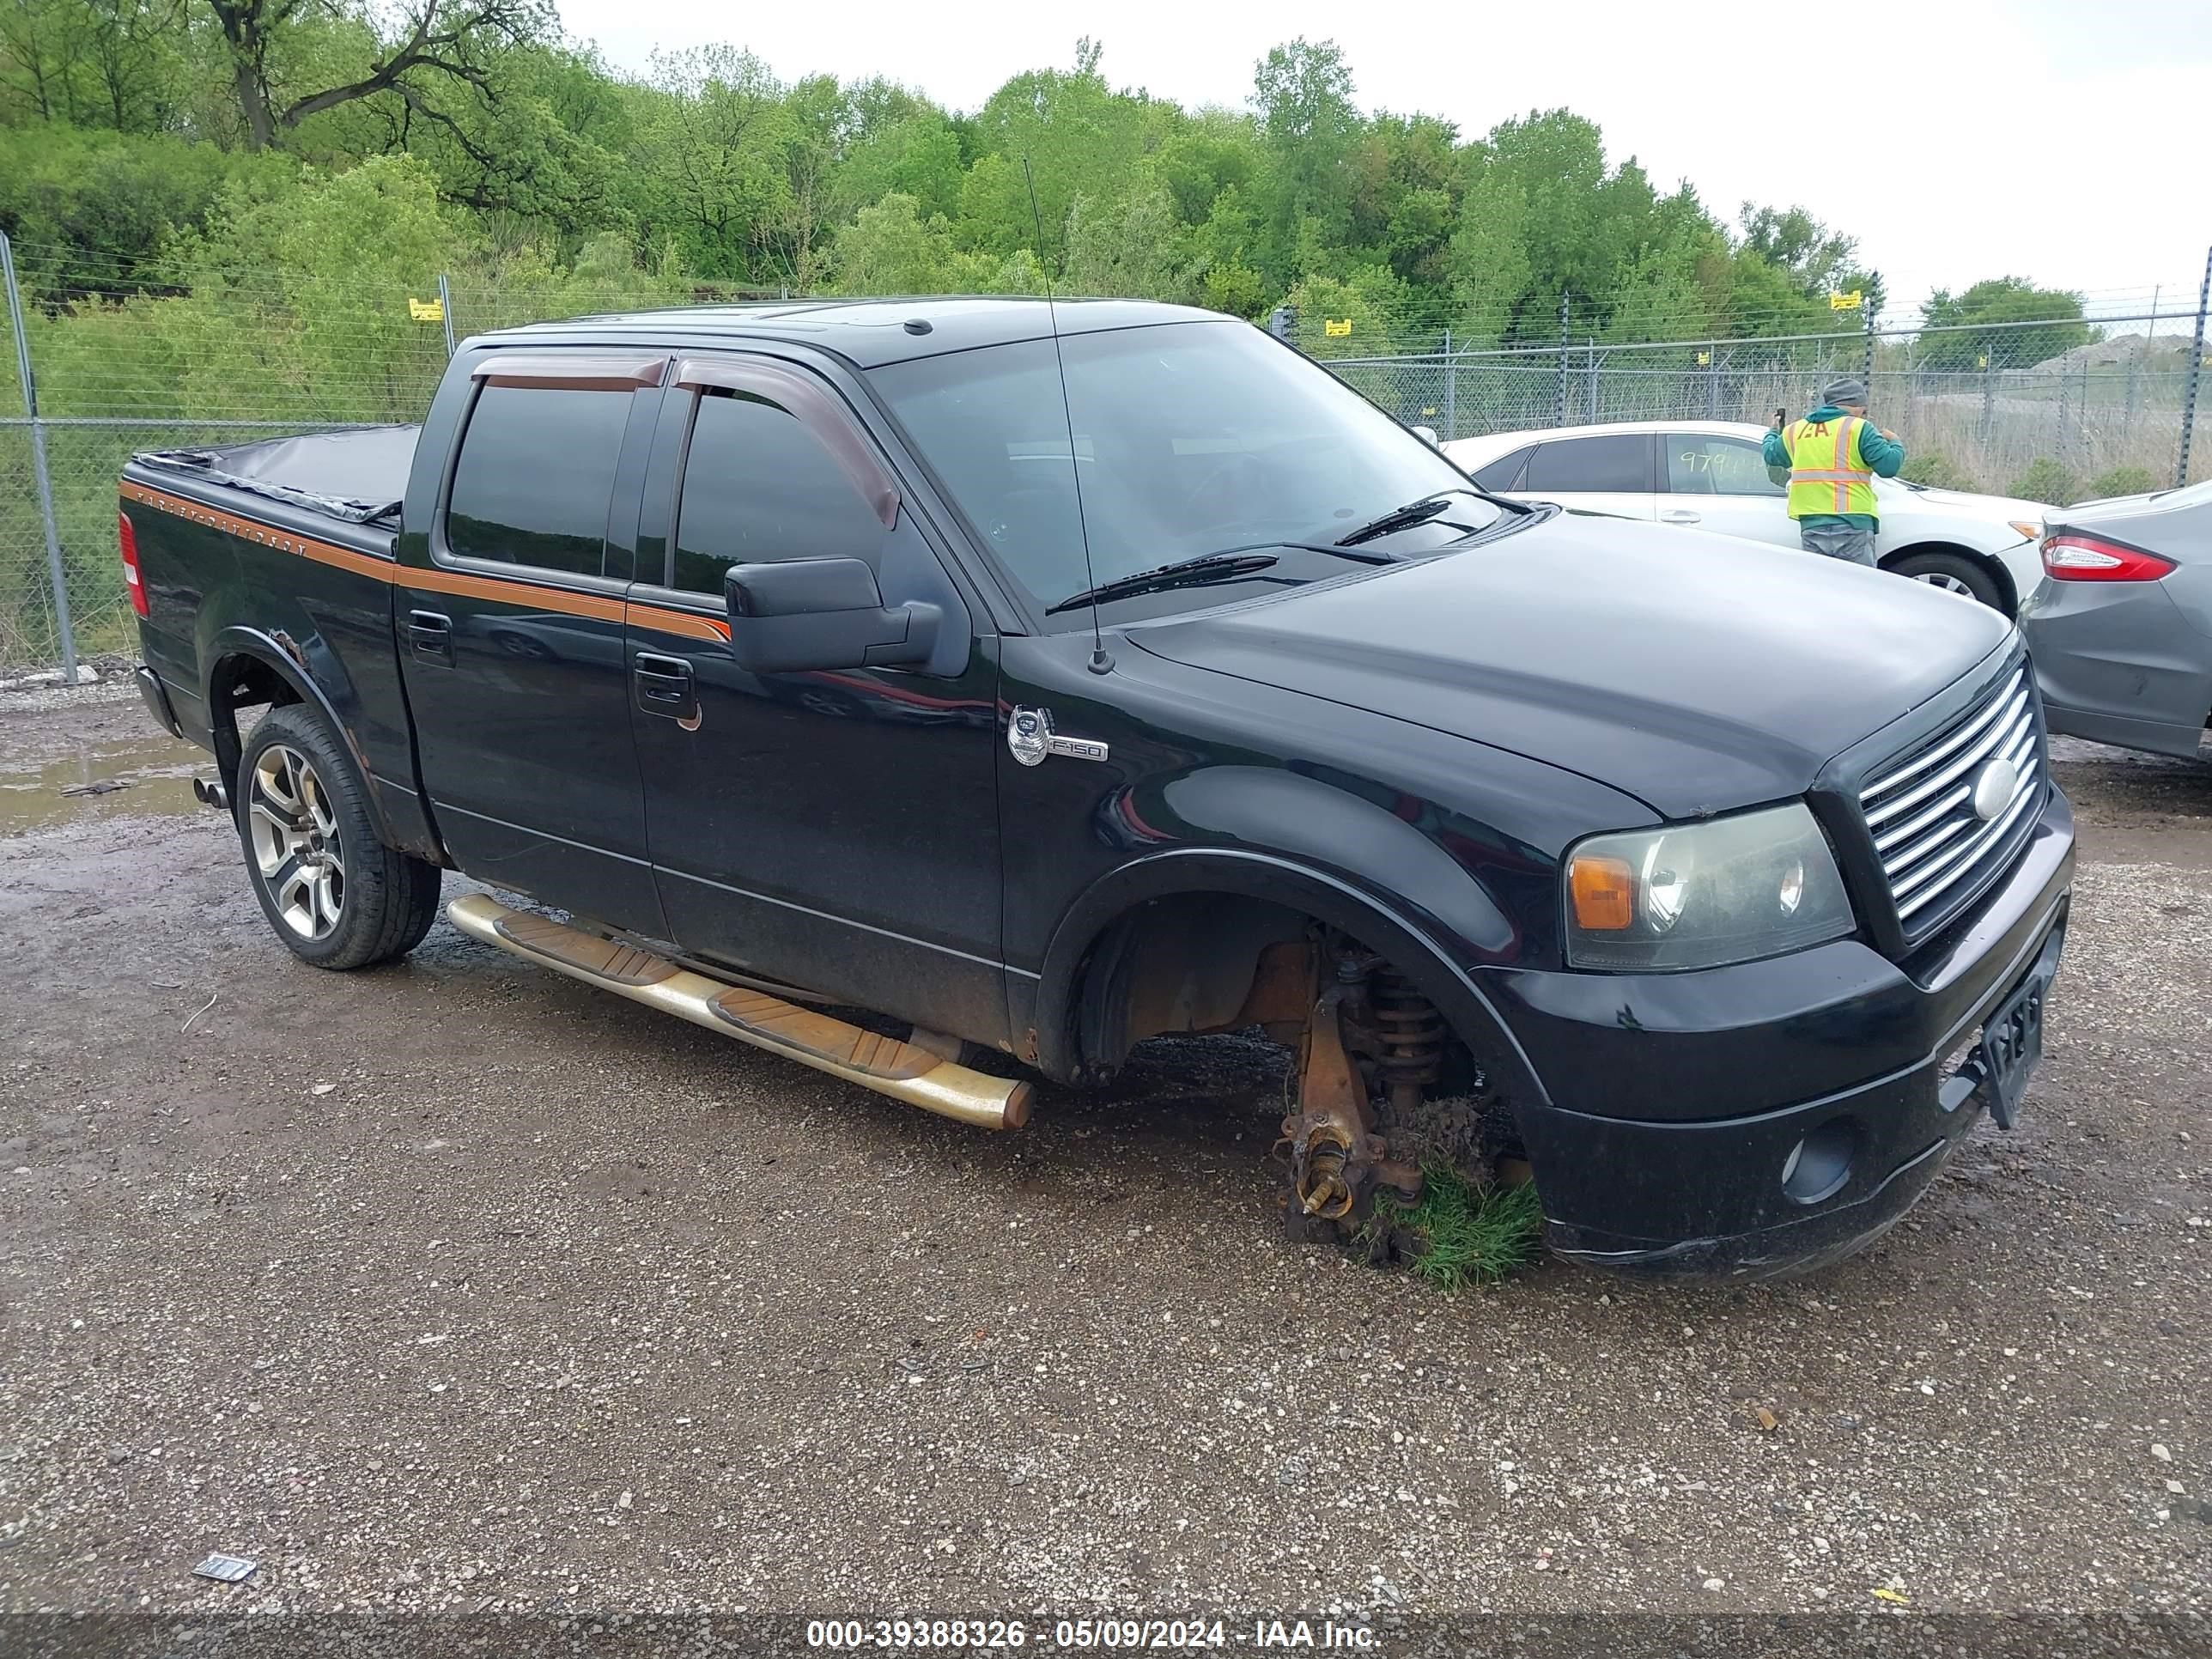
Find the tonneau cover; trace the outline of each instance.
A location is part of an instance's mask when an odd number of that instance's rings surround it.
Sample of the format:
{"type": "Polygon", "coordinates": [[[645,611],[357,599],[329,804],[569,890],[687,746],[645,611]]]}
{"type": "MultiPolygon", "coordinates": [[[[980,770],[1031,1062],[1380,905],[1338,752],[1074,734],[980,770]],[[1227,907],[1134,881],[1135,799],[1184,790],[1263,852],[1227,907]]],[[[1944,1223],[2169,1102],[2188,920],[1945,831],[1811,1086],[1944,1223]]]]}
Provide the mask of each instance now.
{"type": "Polygon", "coordinates": [[[253,493],[344,522],[367,524],[398,513],[411,466],[419,427],[410,424],[315,433],[223,447],[139,453],[133,459],[144,467],[202,479],[253,493]]]}

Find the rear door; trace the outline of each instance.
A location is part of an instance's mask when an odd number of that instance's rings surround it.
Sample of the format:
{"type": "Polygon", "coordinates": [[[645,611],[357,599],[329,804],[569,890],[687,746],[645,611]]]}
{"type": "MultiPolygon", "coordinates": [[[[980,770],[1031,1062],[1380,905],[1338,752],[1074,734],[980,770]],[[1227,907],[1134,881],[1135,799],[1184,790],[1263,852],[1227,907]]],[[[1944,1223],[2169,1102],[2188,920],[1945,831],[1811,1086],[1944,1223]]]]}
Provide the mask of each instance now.
{"type": "Polygon", "coordinates": [[[629,596],[632,714],[644,776],[652,855],[672,937],[689,951],[962,1036],[997,1042],[1006,1033],[995,764],[998,641],[950,573],[946,551],[878,446],[828,380],[782,359],[733,353],[678,360],[647,480],[641,579],[629,596]],[[884,605],[935,605],[945,613],[938,657],[924,666],[752,674],[738,665],[730,647],[723,578],[732,563],[854,557],[870,565],[884,605]]]}
{"type": "Polygon", "coordinates": [[[1729,535],[1796,548],[1801,544],[1796,525],[1786,514],[1786,488],[1770,478],[1759,443],[1719,434],[1678,433],[1662,434],[1662,489],[1657,515],[1661,522],[1689,526],[1729,535]]]}
{"type": "Polygon", "coordinates": [[[665,933],[648,864],[623,641],[623,595],[629,580],[639,487],[666,357],[553,350],[485,353],[474,367],[472,394],[428,536],[407,538],[395,620],[422,775],[443,842],[466,872],[613,925],[658,935],[665,933]]]}
{"type": "Polygon", "coordinates": [[[1549,441],[1535,447],[1515,494],[1532,499],[1553,501],[1571,508],[1632,520],[1651,520],[1656,514],[1655,435],[1648,432],[1595,434],[1549,441]]]}

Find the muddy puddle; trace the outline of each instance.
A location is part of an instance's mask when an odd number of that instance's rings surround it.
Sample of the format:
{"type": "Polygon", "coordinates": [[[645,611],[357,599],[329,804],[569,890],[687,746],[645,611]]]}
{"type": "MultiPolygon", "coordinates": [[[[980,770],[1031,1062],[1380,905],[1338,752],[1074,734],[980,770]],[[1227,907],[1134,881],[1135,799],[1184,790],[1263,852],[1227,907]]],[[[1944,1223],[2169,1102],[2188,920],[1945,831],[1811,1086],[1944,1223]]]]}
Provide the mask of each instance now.
{"type": "Polygon", "coordinates": [[[46,758],[34,767],[0,766],[0,836],[88,819],[205,811],[191,793],[190,781],[194,775],[213,775],[212,757],[186,744],[157,733],[122,738],[94,738],[77,740],[68,753],[46,758]]]}

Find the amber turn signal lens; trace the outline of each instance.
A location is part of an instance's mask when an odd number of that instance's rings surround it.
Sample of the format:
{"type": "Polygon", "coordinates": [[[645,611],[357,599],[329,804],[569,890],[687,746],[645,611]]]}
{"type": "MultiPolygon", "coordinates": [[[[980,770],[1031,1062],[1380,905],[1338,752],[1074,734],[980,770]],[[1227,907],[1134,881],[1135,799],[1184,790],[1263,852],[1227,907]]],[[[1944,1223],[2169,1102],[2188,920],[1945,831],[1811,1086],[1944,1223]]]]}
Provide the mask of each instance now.
{"type": "Polygon", "coordinates": [[[1577,926],[1587,931],[1619,931],[1629,928],[1633,923],[1633,873],[1628,861],[1618,858],[1580,856],[1571,861],[1570,885],[1577,926]]]}

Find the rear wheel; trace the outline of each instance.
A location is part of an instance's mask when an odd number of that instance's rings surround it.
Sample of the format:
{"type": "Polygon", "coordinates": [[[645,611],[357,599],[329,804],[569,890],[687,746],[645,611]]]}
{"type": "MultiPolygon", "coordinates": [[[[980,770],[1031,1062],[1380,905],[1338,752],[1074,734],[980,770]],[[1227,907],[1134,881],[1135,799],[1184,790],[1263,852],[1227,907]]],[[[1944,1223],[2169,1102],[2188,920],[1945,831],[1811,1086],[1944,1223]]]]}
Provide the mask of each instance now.
{"type": "Polygon", "coordinates": [[[302,704],[273,709],[254,730],[241,757],[234,798],[250,881],[275,933],[296,957],[315,966],[339,971],[372,965],[403,956],[422,939],[435,919],[441,876],[437,866],[383,845],[377,836],[358,769],[319,716],[302,704]]]}
{"type": "Polygon", "coordinates": [[[1976,562],[1962,555],[1941,550],[1908,554],[1886,567],[1892,572],[1970,599],[1994,609],[2003,610],[2002,592],[1995,578],[1976,562]]]}

